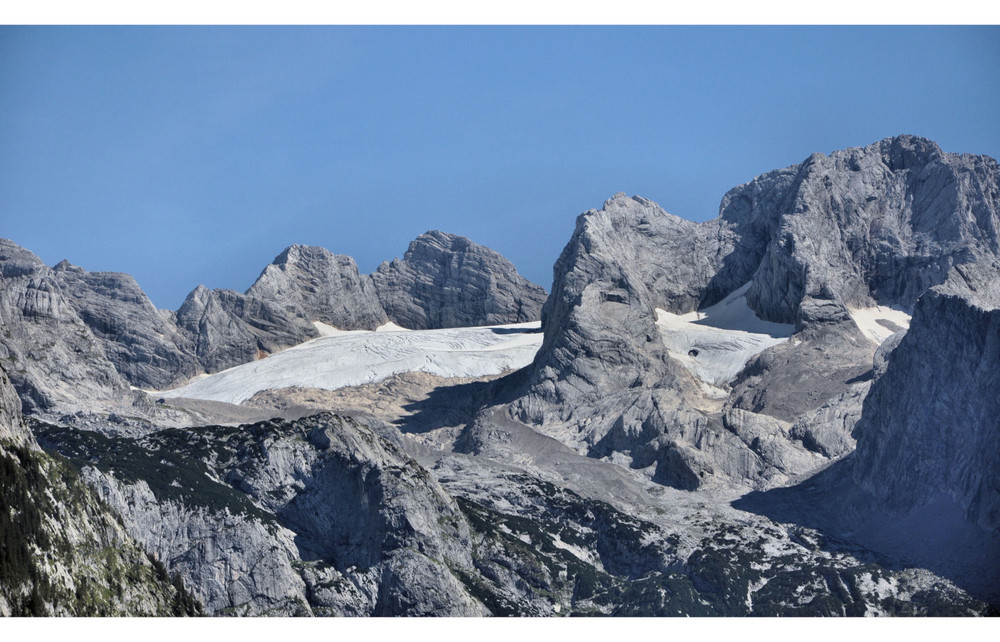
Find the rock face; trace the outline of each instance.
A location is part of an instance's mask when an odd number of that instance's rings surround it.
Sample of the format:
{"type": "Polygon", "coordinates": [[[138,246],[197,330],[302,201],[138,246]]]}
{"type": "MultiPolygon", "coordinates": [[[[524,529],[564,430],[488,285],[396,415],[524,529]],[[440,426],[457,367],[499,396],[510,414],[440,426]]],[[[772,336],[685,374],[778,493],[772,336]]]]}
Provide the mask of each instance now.
{"type": "Polygon", "coordinates": [[[137,387],[159,389],[198,374],[199,368],[190,339],[179,333],[175,325],[158,311],[133,278],[126,274],[106,272],[88,272],[65,261],[54,267],[54,275],[67,301],[102,344],[105,354],[120,374],[131,384],[137,387]]]}
{"type": "Polygon", "coordinates": [[[1000,358],[1000,285],[996,263],[966,263],[953,268],[944,284],[931,288],[917,300],[910,328],[887,339],[876,353],[870,389],[852,433],[858,445],[848,456],[799,484],[748,496],[734,505],[781,521],[808,525],[911,565],[925,567],[961,583],[963,587],[996,605],[1000,600],[1000,502],[1000,452],[996,446],[1000,433],[1000,382],[996,366],[1000,358]]]}
{"type": "Polygon", "coordinates": [[[289,314],[279,303],[223,289],[211,290],[201,285],[189,294],[175,316],[177,328],[191,340],[198,361],[206,372],[215,372],[260,358],[318,336],[314,327],[303,318],[289,314]]]}
{"type": "Polygon", "coordinates": [[[247,295],[266,301],[279,302],[290,316],[303,318],[308,321],[320,321],[343,330],[372,330],[389,321],[377,297],[370,277],[360,275],[354,259],[348,256],[334,254],[321,247],[294,245],[287,248],[267,266],[257,280],[247,291],[247,295]]]}
{"type": "Polygon", "coordinates": [[[944,153],[931,141],[903,135],[865,147],[812,156],[800,165],[768,173],[730,191],[723,199],[718,218],[698,225],[672,216],[645,198],[616,195],[601,208],[580,215],[573,236],[555,265],[553,290],[541,313],[545,340],[531,369],[528,392],[509,407],[512,415],[599,457],[623,451],[637,468],[658,460],[656,476],[683,487],[697,486],[737,472],[758,485],[809,470],[782,465],[811,452],[826,458],[851,450],[850,429],[858,416],[877,344],[865,336],[852,314],[855,309],[880,305],[909,310],[926,289],[942,282],[951,267],[1000,256],[1000,170],[992,158],[944,153]],[[683,360],[699,358],[697,349],[685,355],[671,354],[657,327],[657,308],[676,315],[705,309],[743,292],[740,299],[761,320],[792,325],[795,331],[789,340],[761,351],[728,383],[699,381],[683,360]],[[739,416],[760,424],[759,417],[731,413],[730,408],[798,425],[787,432],[771,430],[769,434],[790,444],[799,453],[775,458],[733,420],[739,416]]]}
{"type": "Polygon", "coordinates": [[[0,365],[0,440],[20,446],[35,446],[35,440],[30,431],[24,426],[23,421],[20,400],[4,369],[0,365]]]}
{"type": "Polygon", "coordinates": [[[0,358],[27,411],[45,410],[59,405],[76,410],[85,398],[91,408],[106,404],[125,403],[129,397],[128,386],[105,355],[102,346],[66,298],[52,269],[44,265],[38,257],[10,241],[0,238],[0,358]]]}
{"type": "Polygon", "coordinates": [[[376,421],[323,414],[292,422],[274,421],[235,428],[207,427],[196,430],[163,430],[137,441],[57,428],[41,429],[41,441],[85,469],[85,478],[123,518],[130,533],[150,547],[172,572],[180,572],[210,614],[429,615],[477,615],[484,611],[449,569],[472,569],[468,548],[469,531],[455,502],[402,450],[398,434],[376,421]]]}
{"type": "Polygon", "coordinates": [[[931,289],[917,303],[909,332],[900,337],[865,401],[863,415],[857,426],[858,443],[854,458],[854,479],[890,512],[907,512],[945,496],[960,507],[966,518],[986,531],[1000,535],[1000,405],[1000,268],[990,264],[957,265],[946,283],[931,289]]]}
{"type": "Polygon", "coordinates": [[[513,265],[498,253],[462,237],[437,231],[431,231],[417,237],[410,245],[402,260],[382,263],[372,276],[382,307],[393,322],[410,329],[426,329],[519,323],[537,320],[545,297],[545,290],[520,276],[513,265]]]}

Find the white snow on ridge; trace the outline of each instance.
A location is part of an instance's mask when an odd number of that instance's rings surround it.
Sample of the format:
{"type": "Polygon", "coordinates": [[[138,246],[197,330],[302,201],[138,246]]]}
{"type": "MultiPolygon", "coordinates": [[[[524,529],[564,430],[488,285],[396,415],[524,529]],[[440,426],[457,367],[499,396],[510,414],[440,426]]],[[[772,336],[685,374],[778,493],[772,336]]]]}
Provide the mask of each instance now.
{"type": "MultiPolygon", "coordinates": [[[[366,330],[342,330],[336,327],[320,321],[311,321],[312,325],[316,328],[321,337],[332,336],[341,336],[347,334],[362,334],[371,332],[366,330]]],[[[401,327],[390,321],[376,328],[373,332],[383,332],[408,331],[408,329],[401,327]]]]}
{"type": "Polygon", "coordinates": [[[704,382],[714,386],[730,382],[739,373],[750,359],[767,348],[785,342],[794,331],[794,325],[769,322],[758,318],[746,302],[745,295],[750,285],[749,281],[718,303],[702,310],[679,315],[657,308],[657,324],[663,342],[672,356],[704,382]]]}
{"type": "Polygon", "coordinates": [[[297,386],[331,390],[379,381],[399,373],[420,371],[443,377],[469,377],[493,375],[524,367],[531,362],[543,339],[539,322],[499,326],[417,331],[383,327],[376,331],[341,331],[329,326],[316,328],[325,335],[262,359],[194,380],[177,389],[149,393],[164,398],[182,397],[220,401],[240,404],[262,390],[297,386]]]}
{"type": "Polygon", "coordinates": [[[900,330],[908,330],[911,316],[904,311],[895,308],[884,306],[876,306],[867,308],[847,308],[851,318],[862,332],[876,343],[880,344],[891,335],[900,330]]]}

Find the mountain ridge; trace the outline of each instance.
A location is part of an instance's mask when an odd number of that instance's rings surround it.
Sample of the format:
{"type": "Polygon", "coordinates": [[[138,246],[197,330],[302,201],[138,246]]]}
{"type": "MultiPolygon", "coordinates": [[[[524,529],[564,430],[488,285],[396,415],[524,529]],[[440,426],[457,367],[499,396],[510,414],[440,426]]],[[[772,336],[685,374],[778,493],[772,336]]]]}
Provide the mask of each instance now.
{"type": "Polygon", "coordinates": [[[286,247],[245,293],[197,287],[177,313],[156,311],[129,277],[82,271],[64,262],[50,269],[16,244],[0,241],[0,320],[10,331],[0,339],[0,355],[43,447],[69,459],[137,541],[150,547],[214,614],[424,615],[431,614],[805,615],[988,614],[1000,601],[994,570],[1000,560],[996,360],[1000,337],[1000,169],[992,158],[947,153],[927,139],[900,135],[763,174],[725,193],[716,219],[698,224],[669,214],[651,200],[620,193],[581,215],[554,267],[552,292],[544,299],[500,255],[453,235],[432,231],[416,238],[404,256],[362,276],[353,260],[310,245],[286,247]],[[471,353],[447,331],[341,332],[322,325],[356,324],[358,330],[395,318],[417,327],[518,319],[537,304],[543,336],[521,327],[476,328],[487,349],[541,345],[529,366],[506,374],[458,379],[390,368],[390,379],[342,378],[320,391],[314,378],[284,377],[289,363],[316,376],[321,361],[339,376],[337,361],[320,351],[357,344],[388,365],[400,361],[400,344],[424,345],[432,332],[458,360],[471,353]],[[147,397],[124,378],[155,377],[180,363],[164,347],[171,322],[191,345],[180,352],[214,369],[297,346],[262,369],[255,362],[177,392],[199,398],[147,397]],[[234,376],[229,406],[204,391],[234,376]]]}

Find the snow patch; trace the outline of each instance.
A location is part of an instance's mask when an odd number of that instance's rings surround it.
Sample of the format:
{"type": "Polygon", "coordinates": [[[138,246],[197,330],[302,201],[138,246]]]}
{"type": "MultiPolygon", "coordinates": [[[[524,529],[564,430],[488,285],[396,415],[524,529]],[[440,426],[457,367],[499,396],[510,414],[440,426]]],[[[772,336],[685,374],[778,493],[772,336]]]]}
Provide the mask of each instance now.
{"type": "Polygon", "coordinates": [[[718,303],[702,310],[676,315],[658,308],[656,322],[663,342],[672,356],[705,383],[716,386],[730,382],[743,368],[751,358],[768,348],[787,341],[794,331],[794,325],[769,322],[758,318],[746,301],[745,295],[751,283],[748,282],[718,303]]]}
{"type": "Polygon", "coordinates": [[[867,308],[847,308],[851,318],[862,332],[876,343],[880,344],[893,334],[902,330],[908,330],[911,318],[905,311],[895,308],[884,306],[876,306],[867,308]]]}
{"type": "Polygon", "coordinates": [[[347,332],[336,327],[319,321],[312,321],[312,324],[319,333],[321,337],[328,336],[336,336],[347,332]]]}
{"type": "Polygon", "coordinates": [[[443,377],[475,377],[499,374],[529,365],[541,345],[543,336],[538,330],[540,322],[498,326],[433,330],[337,331],[333,334],[316,338],[268,357],[194,380],[179,388],[151,393],[166,398],[180,397],[220,401],[237,404],[244,402],[259,391],[296,386],[331,390],[380,381],[396,374],[419,371],[443,377]]]}
{"type": "Polygon", "coordinates": [[[408,332],[412,330],[410,330],[394,323],[390,321],[376,328],[374,332],[408,332]]]}
{"type": "Polygon", "coordinates": [[[555,547],[567,551],[581,561],[601,570],[603,570],[603,566],[600,560],[594,557],[594,555],[588,551],[577,546],[564,542],[557,533],[553,538],[552,542],[555,547]]]}

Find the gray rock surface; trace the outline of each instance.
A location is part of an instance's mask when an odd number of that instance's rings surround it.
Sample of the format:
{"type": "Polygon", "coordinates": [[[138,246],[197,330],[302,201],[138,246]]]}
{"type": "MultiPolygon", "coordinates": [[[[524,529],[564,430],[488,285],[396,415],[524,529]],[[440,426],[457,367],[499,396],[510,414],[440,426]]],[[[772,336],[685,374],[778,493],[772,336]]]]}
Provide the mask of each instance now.
{"type": "Polygon", "coordinates": [[[194,376],[200,371],[192,341],[180,333],[170,319],[158,311],[133,278],[127,274],[107,272],[89,272],[63,261],[54,267],[54,275],[67,301],[102,344],[105,354],[120,374],[132,385],[142,388],[160,389],[194,376]]]}
{"type": "Polygon", "coordinates": [[[518,323],[538,320],[545,293],[543,289],[520,276],[513,265],[497,252],[472,242],[466,238],[438,231],[430,231],[419,236],[411,243],[402,260],[382,263],[372,276],[379,299],[389,318],[400,326],[411,329],[425,329],[518,323]]]}
{"type": "Polygon", "coordinates": [[[989,532],[1000,534],[1000,339],[1000,268],[994,264],[967,264],[954,267],[947,282],[928,291],[917,303],[909,331],[901,337],[864,401],[863,414],[855,429],[858,441],[854,459],[854,479],[891,511],[907,512],[944,494],[960,507],[967,519],[989,532]]]}
{"type": "MultiPolygon", "coordinates": [[[[695,487],[715,479],[764,487],[784,475],[807,472],[787,462],[809,462],[808,451],[836,459],[852,449],[850,433],[877,347],[852,321],[847,309],[883,305],[909,310],[924,291],[943,282],[950,267],[1000,256],[1000,171],[995,160],[986,157],[943,153],[932,141],[902,135],[865,147],[812,156],[800,165],[770,172],[730,191],[722,201],[718,219],[698,224],[671,216],[649,200],[620,194],[578,218],[575,232],[555,265],[553,290],[541,313],[545,340],[531,368],[527,390],[509,407],[510,415],[589,454],[610,458],[614,452],[627,453],[636,468],[657,459],[656,477],[682,487],[695,487]],[[656,308],[681,314],[709,306],[749,283],[745,301],[761,320],[795,324],[792,338],[760,353],[729,383],[709,389],[667,353],[656,326],[656,308]],[[787,433],[796,454],[741,448],[717,430],[726,409],[742,410],[798,425],[787,433]],[[761,467],[746,464],[763,456],[761,467]]],[[[726,425],[735,436],[747,434],[762,418],[728,412],[726,425]],[[752,421],[746,428],[733,425],[734,416],[752,421]]]]}
{"type": "Polygon", "coordinates": [[[294,245],[287,248],[267,266],[246,294],[261,300],[276,302],[292,317],[301,317],[308,321],[319,321],[344,330],[373,330],[388,321],[370,277],[359,273],[354,259],[348,256],[334,254],[322,247],[294,245]]]}
{"type": "Polygon", "coordinates": [[[306,319],[289,313],[279,301],[265,300],[226,289],[209,290],[203,286],[199,286],[190,293],[176,313],[175,318],[178,329],[192,341],[197,359],[206,372],[216,372],[260,358],[318,336],[318,332],[306,319]]]}
{"type": "Polygon", "coordinates": [[[19,446],[32,446],[38,448],[33,435],[23,422],[21,402],[4,368],[0,364],[0,439],[19,446]]]}
{"type": "Polygon", "coordinates": [[[45,266],[38,257],[9,240],[0,239],[0,359],[20,397],[25,411],[40,411],[60,406],[67,409],[81,409],[85,404],[90,410],[127,403],[131,400],[128,385],[105,355],[103,347],[66,298],[51,268],[45,266]]]}
{"type": "Polygon", "coordinates": [[[0,616],[194,615],[200,608],[183,589],[171,584],[171,579],[124,529],[116,517],[78,477],[75,468],[41,451],[30,429],[23,423],[20,401],[4,371],[0,367],[0,536],[3,548],[0,554],[0,616]]]}
{"type": "Polygon", "coordinates": [[[41,440],[87,470],[85,478],[121,516],[129,532],[155,552],[170,571],[180,571],[194,594],[215,614],[476,615],[484,611],[450,569],[471,569],[468,527],[457,505],[417,463],[402,450],[399,434],[375,420],[324,414],[290,422],[272,421],[234,428],[212,427],[154,432],[137,441],[56,428],[41,430],[41,440]]]}
{"type": "Polygon", "coordinates": [[[192,506],[180,501],[162,500],[153,493],[145,479],[127,484],[113,475],[89,466],[83,468],[81,477],[123,521],[129,533],[141,541],[173,573],[180,573],[191,591],[197,596],[208,614],[269,615],[293,615],[308,611],[305,602],[305,584],[293,564],[299,560],[294,543],[295,533],[253,516],[225,511],[214,511],[204,506],[192,506]]]}

